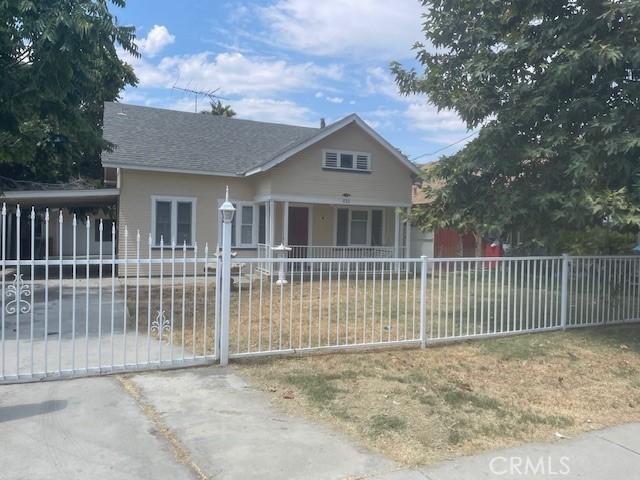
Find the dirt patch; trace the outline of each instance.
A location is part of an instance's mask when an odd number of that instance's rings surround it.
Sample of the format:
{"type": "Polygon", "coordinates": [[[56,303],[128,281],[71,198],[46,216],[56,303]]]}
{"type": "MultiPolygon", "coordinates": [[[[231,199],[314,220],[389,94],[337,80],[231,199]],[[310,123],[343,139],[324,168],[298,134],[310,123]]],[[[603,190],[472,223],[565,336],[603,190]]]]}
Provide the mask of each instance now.
{"type": "Polygon", "coordinates": [[[238,369],[272,397],[273,404],[285,411],[303,415],[327,422],[350,435],[354,440],[408,465],[431,464],[448,459],[506,447],[525,442],[557,440],[559,436],[568,436],[640,419],[640,324],[525,335],[435,346],[424,350],[412,349],[381,350],[323,354],[246,361],[235,363],[238,369]]]}

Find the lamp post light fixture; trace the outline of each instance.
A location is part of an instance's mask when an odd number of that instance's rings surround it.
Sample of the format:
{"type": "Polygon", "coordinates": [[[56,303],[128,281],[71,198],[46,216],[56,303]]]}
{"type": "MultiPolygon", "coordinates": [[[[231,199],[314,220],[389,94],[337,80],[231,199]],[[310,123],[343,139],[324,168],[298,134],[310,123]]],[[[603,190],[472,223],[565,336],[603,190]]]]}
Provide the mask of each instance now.
{"type": "Polygon", "coordinates": [[[227,185],[226,190],[225,202],[220,206],[219,210],[222,214],[224,223],[230,224],[233,220],[234,215],[236,210],[232,203],[229,200],[229,188],[227,185]]]}
{"type": "Polygon", "coordinates": [[[227,185],[226,192],[225,201],[219,209],[222,215],[223,222],[222,229],[222,272],[221,281],[222,285],[217,285],[216,288],[221,288],[221,314],[220,337],[220,365],[225,367],[228,363],[229,347],[229,309],[230,293],[231,251],[231,230],[235,209],[229,200],[229,188],[227,185]]]}

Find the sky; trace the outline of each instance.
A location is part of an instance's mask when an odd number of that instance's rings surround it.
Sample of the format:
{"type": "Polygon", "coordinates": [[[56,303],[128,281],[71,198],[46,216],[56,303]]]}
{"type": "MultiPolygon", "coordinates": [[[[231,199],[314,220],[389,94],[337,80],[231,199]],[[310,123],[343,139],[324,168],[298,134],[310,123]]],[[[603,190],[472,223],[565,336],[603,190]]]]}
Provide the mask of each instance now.
{"type": "Polygon", "coordinates": [[[452,154],[464,145],[469,132],[454,112],[437,110],[425,96],[401,96],[388,67],[392,59],[422,71],[411,48],[416,41],[424,41],[421,15],[426,11],[417,0],[127,0],[125,9],[112,8],[120,25],[135,25],[140,58],[134,58],[120,50],[120,57],[134,67],[140,83],[123,91],[120,100],[124,103],[187,111],[198,111],[209,108],[209,99],[183,90],[212,93],[237,113],[236,118],[314,127],[319,126],[321,117],[329,124],[355,113],[387,140],[416,163],[427,163],[444,154],[452,154]]]}

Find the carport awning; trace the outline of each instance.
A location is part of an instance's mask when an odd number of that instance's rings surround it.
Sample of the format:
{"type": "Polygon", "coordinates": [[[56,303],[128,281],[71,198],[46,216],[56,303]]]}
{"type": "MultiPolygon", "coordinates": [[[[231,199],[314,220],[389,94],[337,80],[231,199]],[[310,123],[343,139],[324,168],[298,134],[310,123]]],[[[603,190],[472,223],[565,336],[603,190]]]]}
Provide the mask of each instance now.
{"type": "Polygon", "coordinates": [[[24,207],[46,207],[53,208],[108,205],[117,203],[120,189],[86,189],[84,190],[43,190],[39,191],[31,190],[27,190],[5,191],[0,197],[0,204],[5,203],[8,205],[20,205],[24,207]]]}

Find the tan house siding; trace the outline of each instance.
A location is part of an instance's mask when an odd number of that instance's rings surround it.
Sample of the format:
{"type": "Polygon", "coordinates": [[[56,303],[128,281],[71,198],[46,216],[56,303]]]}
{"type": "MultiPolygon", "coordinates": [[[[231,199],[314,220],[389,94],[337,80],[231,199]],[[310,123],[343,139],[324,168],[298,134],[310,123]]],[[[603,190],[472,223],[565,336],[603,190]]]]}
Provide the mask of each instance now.
{"type": "Polygon", "coordinates": [[[257,196],[266,196],[272,194],[271,187],[271,172],[267,172],[255,175],[254,180],[255,190],[254,194],[257,196]]]}
{"type": "MultiPolygon", "coordinates": [[[[148,238],[152,231],[152,196],[180,197],[196,197],[195,216],[195,238],[201,255],[207,243],[211,255],[215,252],[218,236],[217,230],[219,201],[224,199],[226,186],[229,185],[231,200],[252,201],[253,195],[253,183],[252,179],[157,172],[133,170],[121,170],[121,188],[119,212],[119,252],[122,259],[125,252],[125,242],[124,227],[128,228],[129,235],[127,245],[128,256],[133,257],[136,252],[136,232],[140,232],[141,238],[140,247],[142,256],[146,256],[148,251],[148,238]]],[[[160,258],[160,248],[152,248],[152,257],[160,258]]],[[[170,248],[164,251],[165,257],[171,254],[170,248]]],[[[179,254],[182,259],[182,249],[178,246],[179,254]]],[[[193,249],[188,249],[189,254],[193,256],[193,249]]],[[[165,243],[170,245],[171,239],[166,239],[165,243]]]]}
{"type": "Polygon", "coordinates": [[[384,147],[371,139],[369,135],[357,125],[352,124],[318,142],[275,167],[271,171],[271,195],[293,195],[311,197],[324,197],[335,198],[337,202],[342,200],[343,193],[350,193],[352,203],[374,203],[375,200],[409,205],[411,201],[411,186],[413,181],[407,168],[384,147]],[[371,173],[322,170],[322,149],[332,149],[358,151],[371,153],[371,173]]]}
{"type": "Polygon", "coordinates": [[[314,208],[314,216],[312,221],[313,245],[334,245],[334,236],[335,224],[334,215],[335,211],[334,208],[328,205],[316,205],[314,208]]]}

